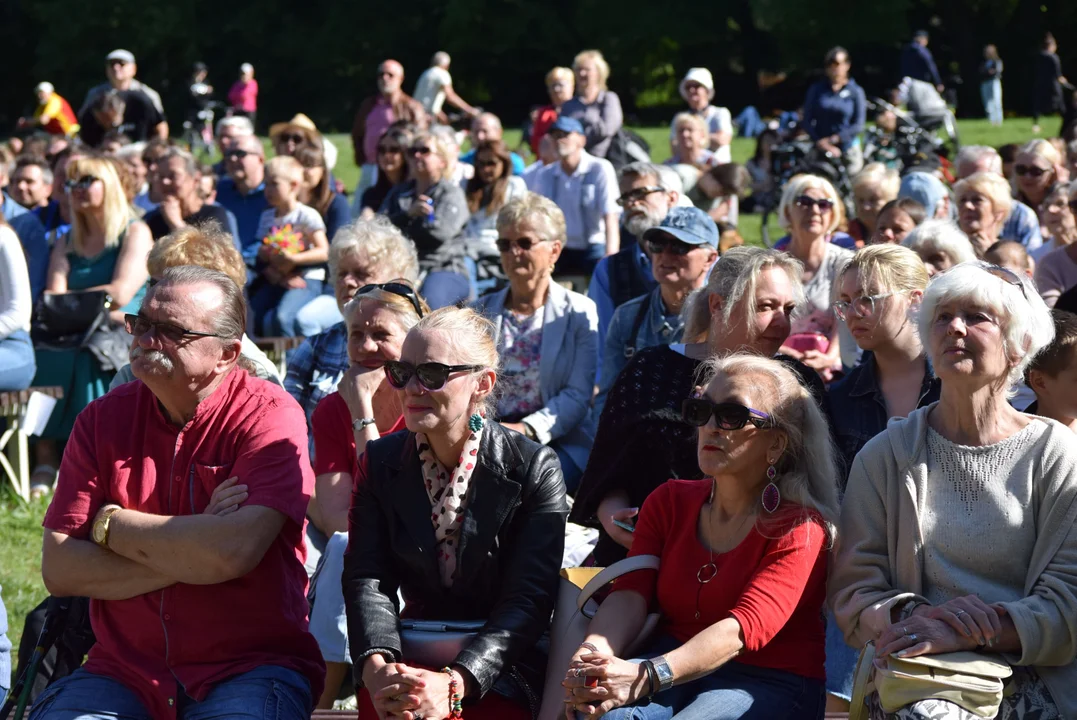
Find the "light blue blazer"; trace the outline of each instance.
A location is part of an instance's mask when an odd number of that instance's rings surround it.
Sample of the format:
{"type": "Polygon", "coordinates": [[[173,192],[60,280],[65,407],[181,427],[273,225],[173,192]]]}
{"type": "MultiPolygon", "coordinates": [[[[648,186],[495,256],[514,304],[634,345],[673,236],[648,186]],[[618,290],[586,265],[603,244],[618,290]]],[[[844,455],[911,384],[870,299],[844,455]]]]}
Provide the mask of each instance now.
{"type": "MultiPolygon", "coordinates": [[[[551,280],[543,312],[540,369],[540,387],[544,407],[523,419],[535,430],[538,441],[544,444],[555,442],[568,454],[581,470],[585,468],[594,437],[594,424],[591,410],[595,375],[597,370],[599,342],[597,308],[593,300],[581,294],[570,291],[551,280]]],[[[496,326],[499,351],[503,314],[508,293],[507,289],[482,296],[473,303],[473,308],[491,320],[496,326]]]]}

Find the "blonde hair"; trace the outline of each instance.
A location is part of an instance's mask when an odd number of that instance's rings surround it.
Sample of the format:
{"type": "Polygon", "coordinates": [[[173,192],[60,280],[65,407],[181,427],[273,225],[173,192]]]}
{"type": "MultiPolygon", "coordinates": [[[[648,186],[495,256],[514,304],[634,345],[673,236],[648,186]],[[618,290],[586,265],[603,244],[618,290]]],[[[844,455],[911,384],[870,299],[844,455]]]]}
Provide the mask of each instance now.
{"type": "Polygon", "coordinates": [[[431,151],[437,154],[442,160],[445,166],[442,176],[444,178],[451,178],[457,162],[456,154],[449,150],[447,139],[443,134],[434,130],[422,130],[415,134],[411,140],[410,147],[414,147],[423,141],[431,147],[431,151]]]}
{"type": "Polygon", "coordinates": [[[547,87],[557,80],[564,82],[574,88],[575,82],[575,76],[572,69],[559,66],[550,70],[545,77],[545,83],[547,87]]]}
{"type": "MultiPolygon", "coordinates": [[[[393,312],[400,321],[406,333],[418,323],[421,318],[410,300],[402,296],[382,288],[378,288],[361,295],[357,294],[345,304],[342,314],[349,329],[356,315],[365,303],[374,303],[380,305],[393,312]]],[[[423,316],[429,315],[431,311],[428,305],[415,288],[413,283],[404,278],[398,278],[390,281],[408,286],[414,292],[423,316]]]]}
{"type": "Polygon", "coordinates": [[[695,130],[699,134],[706,140],[708,133],[708,128],[706,122],[698,115],[694,113],[685,111],[677,113],[673,120],[674,144],[678,143],[677,133],[682,125],[687,124],[692,125],[695,130]]]}
{"type": "Polygon", "coordinates": [[[925,289],[930,279],[923,261],[918,254],[909,248],[893,244],[879,244],[860,248],[838,273],[838,284],[847,272],[857,271],[861,286],[867,292],[881,291],[886,292],[904,293],[925,289]]]}
{"type": "Polygon", "coordinates": [[[875,186],[888,203],[897,198],[900,187],[900,175],[896,170],[886,167],[883,163],[875,162],[865,166],[852,180],[852,188],[855,193],[868,186],[875,186]]]}
{"type": "Polygon", "coordinates": [[[990,200],[994,211],[1003,213],[1003,222],[1009,217],[1012,207],[1011,185],[1002,176],[988,172],[978,172],[958,182],[954,187],[955,200],[959,204],[963,193],[970,190],[982,194],[990,200]]]}
{"type": "Polygon", "coordinates": [[[1051,165],[1052,169],[1063,164],[1063,159],[1057,147],[1049,141],[1045,139],[1039,138],[1030,141],[1019,148],[1017,155],[1028,154],[1036,156],[1045,160],[1051,165]]]}
{"type": "MultiPolygon", "coordinates": [[[[787,442],[784,452],[775,465],[778,474],[773,480],[778,487],[783,502],[789,500],[808,511],[816,511],[822,518],[830,544],[835,540],[838,511],[838,499],[836,454],[827,422],[811,394],[786,365],[778,361],[748,353],[736,353],[728,356],[711,358],[703,366],[706,387],[720,375],[727,376],[748,375],[765,383],[765,397],[752,401],[762,406],[758,408],[769,415],[775,427],[785,433],[787,442]]],[[[780,513],[775,519],[787,520],[787,515],[780,513]]],[[[765,522],[761,513],[759,522],[765,522]]]]}
{"type": "MultiPolygon", "coordinates": [[[[108,158],[88,156],[79,156],[68,163],[66,170],[67,178],[73,180],[89,175],[98,178],[103,185],[104,244],[106,248],[118,247],[121,236],[135,216],[126,197],[121,181],[112,161],[108,158]]],[[[72,220],[71,233],[73,248],[80,253],[85,249],[85,241],[89,233],[88,221],[82,213],[72,208],[72,220]]]]}
{"type": "Polygon", "coordinates": [[[603,90],[607,90],[607,82],[610,75],[610,67],[600,51],[595,49],[591,49],[582,51],[576,55],[573,61],[572,68],[574,72],[578,70],[578,66],[584,61],[591,60],[595,65],[598,72],[598,84],[603,90]]]}
{"type": "Polygon", "coordinates": [[[304,167],[295,157],[284,155],[278,155],[265,163],[265,173],[267,177],[282,177],[295,182],[302,183],[304,167]]]}
{"type": "Polygon", "coordinates": [[[832,215],[832,220],[826,234],[831,234],[844,225],[846,219],[844,203],[831,183],[827,180],[819,176],[808,174],[800,174],[791,178],[783,191],[778,210],[778,217],[780,226],[789,231],[792,225],[789,215],[789,210],[794,205],[795,199],[808,190],[815,189],[823,191],[824,195],[833,202],[832,215]]]}
{"type": "Polygon", "coordinates": [[[567,235],[565,216],[559,206],[551,200],[537,193],[528,191],[522,196],[512,200],[501,209],[496,220],[496,228],[499,233],[510,227],[516,227],[526,222],[542,235],[542,239],[564,243],[567,235]]]}
{"type": "Polygon", "coordinates": [[[233,280],[239,288],[244,287],[247,277],[246,266],[230,235],[215,222],[210,221],[199,225],[183,227],[156,241],[150,251],[147,260],[147,267],[151,277],[161,277],[169,267],[186,266],[198,266],[221,272],[233,280]]]}
{"type": "MultiPolygon", "coordinates": [[[[425,316],[412,328],[411,332],[439,331],[443,333],[452,347],[459,364],[474,365],[499,373],[499,357],[496,340],[496,328],[493,322],[483,315],[468,307],[460,308],[450,306],[441,308],[425,316]]],[[[494,392],[490,391],[480,407],[490,414],[496,405],[494,392]]]]}
{"type": "Polygon", "coordinates": [[[328,261],[331,281],[335,282],[340,261],[345,255],[365,253],[368,265],[387,271],[379,277],[400,277],[415,285],[419,274],[418,257],[414,243],[403,235],[385,216],[377,215],[368,220],[360,219],[340,227],[334,236],[330,245],[328,261]]]}

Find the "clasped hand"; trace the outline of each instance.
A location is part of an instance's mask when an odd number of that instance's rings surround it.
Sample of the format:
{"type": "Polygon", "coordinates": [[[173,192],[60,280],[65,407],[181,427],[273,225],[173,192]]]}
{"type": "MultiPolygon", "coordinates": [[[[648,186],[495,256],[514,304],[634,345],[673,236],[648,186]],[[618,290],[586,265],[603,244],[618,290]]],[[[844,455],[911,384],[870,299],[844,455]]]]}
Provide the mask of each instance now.
{"type": "Polygon", "coordinates": [[[378,669],[366,684],[371,700],[380,719],[417,720],[422,717],[431,720],[446,718],[451,714],[450,697],[450,676],[446,673],[411,667],[403,663],[389,663],[378,669]]]}
{"type": "Polygon", "coordinates": [[[877,643],[877,654],[884,657],[891,654],[901,657],[912,657],[958,651],[975,650],[981,647],[990,647],[1000,640],[1002,635],[1002,625],[998,615],[1006,611],[999,605],[989,605],[975,595],[970,595],[952,600],[937,606],[919,606],[910,618],[893,624],[881,635],[877,643]]]}
{"type": "Polygon", "coordinates": [[[598,718],[616,708],[628,705],[646,696],[649,690],[647,673],[642,665],[620,659],[610,654],[592,652],[575,656],[562,683],[565,689],[565,716],[567,720],[576,720],[576,713],[581,713],[589,719],[598,718]]]}

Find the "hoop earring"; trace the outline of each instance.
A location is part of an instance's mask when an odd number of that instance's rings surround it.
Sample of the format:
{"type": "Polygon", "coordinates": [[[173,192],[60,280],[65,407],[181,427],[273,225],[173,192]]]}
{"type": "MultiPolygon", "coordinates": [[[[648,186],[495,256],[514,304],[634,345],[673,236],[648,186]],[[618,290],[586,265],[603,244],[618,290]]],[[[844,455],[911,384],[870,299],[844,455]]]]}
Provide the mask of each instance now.
{"type": "Polygon", "coordinates": [[[777,485],[774,481],[778,475],[775,465],[771,464],[767,469],[766,474],[770,482],[764,487],[761,500],[763,509],[769,514],[776,512],[781,502],[781,497],[779,489],[777,485]]]}

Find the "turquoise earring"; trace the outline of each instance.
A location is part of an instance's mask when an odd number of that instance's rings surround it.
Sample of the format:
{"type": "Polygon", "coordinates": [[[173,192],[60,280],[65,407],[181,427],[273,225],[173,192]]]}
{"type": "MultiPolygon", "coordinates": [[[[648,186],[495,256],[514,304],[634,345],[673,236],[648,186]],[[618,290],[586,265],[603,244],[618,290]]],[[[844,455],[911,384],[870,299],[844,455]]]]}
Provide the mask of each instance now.
{"type": "Polygon", "coordinates": [[[470,416],[468,423],[468,426],[471,431],[475,433],[481,431],[484,425],[484,418],[480,413],[475,413],[470,416]]]}

